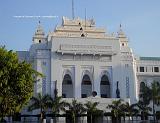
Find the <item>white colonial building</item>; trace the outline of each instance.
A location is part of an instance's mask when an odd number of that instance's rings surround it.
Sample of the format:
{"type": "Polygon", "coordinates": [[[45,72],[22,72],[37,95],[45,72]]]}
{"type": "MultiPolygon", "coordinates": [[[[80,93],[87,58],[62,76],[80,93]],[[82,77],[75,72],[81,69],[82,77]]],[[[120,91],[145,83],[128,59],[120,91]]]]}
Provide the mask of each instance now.
{"type": "Polygon", "coordinates": [[[44,32],[40,24],[39,24],[37,29],[33,37],[33,43],[31,46],[29,51],[19,51],[18,53],[20,60],[25,60],[31,63],[34,69],[44,74],[44,78],[39,78],[35,85],[34,92],[35,94],[40,93],[45,94],[49,94],[54,97],[56,91],[59,97],[60,96],[67,99],[70,98],[75,98],[81,100],[81,98],[85,98],[90,97],[93,91],[96,91],[99,98],[95,99],[101,102],[108,102],[105,100],[110,100],[114,98],[130,99],[131,103],[137,102],[138,98],[140,83],[150,84],[154,80],[160,81],[160,73],[159,69],[160,65],[160,58],[150,57],[141,57],[135,58],[134,54],[128,44],[128,40],[126,36],[120,27],[118,34],[110,34],[101,28],[96,28],[94,20],[83,20],[79,18],[70,19],[63,17],[61,26],[57,26],[53,32],[49,32],[47,36],[45,36],[44,32]]]}

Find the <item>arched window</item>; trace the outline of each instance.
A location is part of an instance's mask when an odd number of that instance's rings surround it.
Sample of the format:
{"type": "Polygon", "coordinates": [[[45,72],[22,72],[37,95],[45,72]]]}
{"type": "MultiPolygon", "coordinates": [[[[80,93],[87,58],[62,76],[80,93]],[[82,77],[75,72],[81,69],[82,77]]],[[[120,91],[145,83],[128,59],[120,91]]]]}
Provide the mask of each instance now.
{"type": "Polygon", "coordinates": [[[144,82],[141,82],[140,85],[140,92],[142,92],[143,88],[146,86],[144,82]]]}
{"type": "Polygon", "coordinates": [[[105,75],[103,75],[101,79],[101,85],[109,85],[109,81],[107,76],[105,75]]]}
{"type": "Polygon", "coordinates": [[[109,98],[110,96],[110,83],[107,75],[103,75],[101,78],[100,87],[100,91],[102,99],[103,98],[109,98]]]}
{"type": "Polygon", "coordinates": [[[91,85],[91,81],[89,76],[88,75],[84,75],[82,80],[82,84],[85,85],[91,85]]]}
{"type": "Polygon", "coordinates": [[[85,74],[82,79],[81,90],[81,97],[83,98],[87,98],[85,97],[91,96],[92,92],[92,85],[91,80],[89,76],[90,75],[85,74]]]}
{"type": "Polygon", "coordinates": [[[64,79],[63,77],[62,88],[62,97],[65,98],[73,98],[73,88],[72,79],[70,75],[69,74],[65,74],[64,79]]]}
{"type": "Polygon", "coordinates": [[[68,85],[72,84],[72,80],[70,75],[68,74],[67,73],[64,77],[63,82],[63,84],[70,84],[68,85]]]}

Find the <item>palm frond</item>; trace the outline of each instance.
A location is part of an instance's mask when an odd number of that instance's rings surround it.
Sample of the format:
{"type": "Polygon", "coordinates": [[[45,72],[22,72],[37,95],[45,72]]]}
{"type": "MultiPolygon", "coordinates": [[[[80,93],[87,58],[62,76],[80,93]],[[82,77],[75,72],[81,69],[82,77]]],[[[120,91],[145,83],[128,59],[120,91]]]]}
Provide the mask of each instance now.
{"type": "Polygon", "coordinates": [[[37,109],[41,109],[41,111],[47,110],[48,109],[50,104],[52,101],[52,97],[51,96],[47,94],[47,95],[42,96],[41,93],[38,93],[36,97],[32,97],[31,100],[30,104],[28,108],[29,112],[30,111],[37,109]]]}

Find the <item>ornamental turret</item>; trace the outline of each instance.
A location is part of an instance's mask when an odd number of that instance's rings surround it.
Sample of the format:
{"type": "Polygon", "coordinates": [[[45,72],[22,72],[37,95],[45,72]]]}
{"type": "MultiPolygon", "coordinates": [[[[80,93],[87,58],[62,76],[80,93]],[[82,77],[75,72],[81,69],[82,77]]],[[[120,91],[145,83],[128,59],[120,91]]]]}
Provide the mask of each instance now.
{"type": "Polygon", "coordinates": [[[122,27],[120,23],[120,28],[118,32],[118,37],[120,41],[120,44],[121,48],[126,47],[128,47],[128,39],[122,29],[122,27]]]}
{"type": "Polygon", "coordinates": [[[40,23],[40,20],[39,23],[35,33],[33,37],[33,39],[32,39],[34,44],[37,43],[42,43],[46,42],[45,34],[42,27],[40,23]]]}

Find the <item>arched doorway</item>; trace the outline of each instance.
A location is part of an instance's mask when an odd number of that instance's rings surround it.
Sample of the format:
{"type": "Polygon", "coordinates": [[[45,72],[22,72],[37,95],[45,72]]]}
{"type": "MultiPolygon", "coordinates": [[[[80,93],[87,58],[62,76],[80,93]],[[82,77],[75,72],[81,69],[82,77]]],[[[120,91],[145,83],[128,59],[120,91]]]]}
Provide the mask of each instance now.
{"type": "Polygon", "coordinates": [[[90,75],[85,74],[83,77],[81,87],[81,97],[83,98],[87,98],[85,97],[91,96],[92,92],[92,85],[91,80],[89,76],[90,75]]]}
{"type": "Polygon", "coordinates": [[[73,98],[73,85],[71,77],[69,74],[65,74],[64,79],[63,77],[62,88],[62,97],[65,98],[73,98]]]}
{"type": "Polygon", "coordinates": [[[143,82],[140,82],[140,94],[142,92],[146,85],[145,86],[145,82],[141,81],[143,82]]]}
{"type": "Polygon", "coordinates": [[[101,78],[100,87],[100,93],[102,98],[110,98],[110,83],[107,75],[103,75],[101,78]]]}
{"type": "Polygon", "coordinates": [[[145,85],[145,82],[142,81],[140,84],[140,89],[142,86],[142,89],[145,85]]]}

